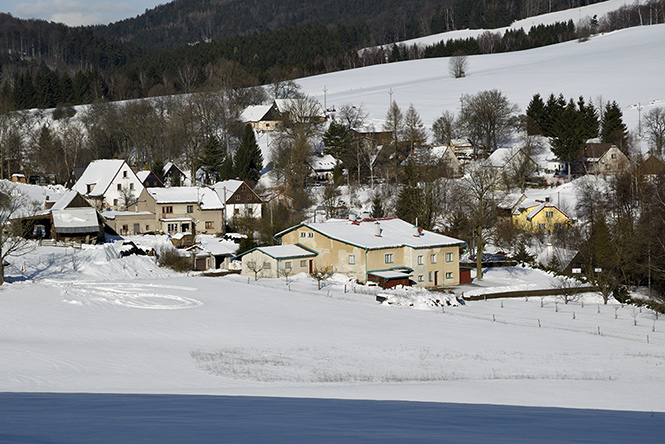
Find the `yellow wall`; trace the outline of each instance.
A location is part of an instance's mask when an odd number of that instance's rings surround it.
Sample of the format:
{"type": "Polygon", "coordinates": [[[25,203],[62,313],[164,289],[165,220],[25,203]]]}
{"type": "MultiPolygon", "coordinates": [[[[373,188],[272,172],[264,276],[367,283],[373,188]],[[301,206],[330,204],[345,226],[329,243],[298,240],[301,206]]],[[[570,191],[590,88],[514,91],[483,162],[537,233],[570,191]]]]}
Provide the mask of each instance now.
{"type": "Polygon", "coordinates": [[[459,285],[459,246],[416,249],[409,247],[390,248],[367,251],[364,249],[329,238],[307,227],[303,226],[284,234],[281,239],[283,245],[299,243],[319,253],[313,261],[318,268],[333,267],[333,271],[354,277],[360,282],[366,282],[366,272],[385,270],[406,266],[414,270],[412,278],[418,286],[431,287],[435,285],[433,272],[438,271],[438,279],[437,286],[459,285]],[[386,264],[385,259],[385,254],[393,253],[393,262],[386,264]],[[452,262],[445,262],[446,253],[452,253],[452,262]],[[349,255],[354,255],[356,264],[349,264],[349,255]],[[436,254],[436,264],[431,264],[431,254],[436,254]],[[418,265],[418,255],[423,255],[423,265],[418,265]],[[446,279],[446,273],[452,273],[452,279],[446,279]],[[432,271],[432,281],[428,280],[432,271]],[[423,281],[417,280],[422,275],[423,281]]]}
{"type": "Polygon", "coordinates": [[[517,215],[513,214],[513,223],[519,228],[523,230],[532,232],[547,231],[551,232],[556,228],[558,223],[561,227],[570,225],[573,222],[567,217],[557,208],[553,206],[547,206],[544,208],[535,216],[531,220],[527,220],[527,215],[540,205],[534,205],[522,211],[517,215]],[[552,217],[547,217],[547,212],[552,212],[552,217]]]}

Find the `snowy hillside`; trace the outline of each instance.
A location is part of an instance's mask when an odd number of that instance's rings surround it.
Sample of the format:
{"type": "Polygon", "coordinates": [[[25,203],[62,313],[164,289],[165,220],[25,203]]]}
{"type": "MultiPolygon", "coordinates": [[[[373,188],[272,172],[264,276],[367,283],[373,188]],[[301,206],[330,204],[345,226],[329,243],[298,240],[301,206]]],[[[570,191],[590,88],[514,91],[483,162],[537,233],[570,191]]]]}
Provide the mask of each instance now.
{"type": "Polygon", "coordinates": [[[562,93],[566,98],[584,97],[596,101],[600,96],[605,101],[616,101],[622,109],[624,120],[631,131],[636,129],[639,117],[638,112],[633,106],[642,103],[644,114],[653,106],[665,106],[665,92],[661,89],[665,70],[665,24],[626,29],[593,37],[587,42],[572,41],[525,51],[486,55],[470,56],[468,73],[465,78],[454,79],[448,70],[448,58],[425,59],[372,66],[306,78],[298,80],[305,92],[324,102],[323,90],[327,89],[326,104],[338,106],[345,104],[364,105],[376,127],[380,129],[392,97],[405,110],[412,102],[427,127],[446,110],[459,112],[461,95],[498,88],[512,102],[518,104],[523,113],[534,94],[539,93],[543,96],[562,93]]]}

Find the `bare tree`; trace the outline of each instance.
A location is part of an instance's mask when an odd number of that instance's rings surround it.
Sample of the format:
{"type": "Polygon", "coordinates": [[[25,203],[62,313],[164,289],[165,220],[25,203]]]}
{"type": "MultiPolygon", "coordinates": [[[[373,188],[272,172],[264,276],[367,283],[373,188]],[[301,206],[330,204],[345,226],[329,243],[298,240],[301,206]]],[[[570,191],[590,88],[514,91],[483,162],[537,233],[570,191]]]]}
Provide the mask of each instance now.
{"type": "Polygon", "coordinates": [[[465,76],[468,69],[469,64],[468,57],[462,51],[457,51],[450,57],[449,62],[449,72],[456,78],[461,78],[465,76]]]}
{"type": "Polygon", "coordinates": [[[0,184],[0,285],[4,284],[4,264],[7,257],[12,256],[19,256],[27,253],[30,249],[30,244],[26,238],[29,233],[27,228],[19,218],[33,215],[38,210],[38,203],[30,201],[28,197],[9,182],[2,181],[0,184]]]}
{"type": "Polygon", "coordinates": [[[474,95],[464,95],[464,105],[459,119],[468,136],[484,147],[487,152],[491,152],[509,139],[511,131],[516,124],[516,114],[519,108],[516,104],[512,104],[501,92],[496,90],[482,91],[474,95]]]}
{"type": "Polygon", "coordinates": [[[652,153],[659,156],[663,156],[665,145],[665,108],[658,107],[651,110],[644,115],[644,123],[646,135],[647,135],[651,146],[652,153]]]}
{"type": "Polygon", "coordinates": [[[349,128],[361,128],[366,122],[368,118],[369,114],[366,110],[363,104],[361,104],[358,106],[347,104],[343,104],[339,109],[337,113],[337,119],[343,122],[343,124],[349,128]]]}
{"type": "Polygon", "coordinates": [[[441,116],[437,119],[436,119],[432,125],[432,130],[435,143],[443,145],[449,142],[453,137],[455,125],[455,118],[454,113],[447,111],[443,111],[441,116]]]}
{"type": "Polygon", "coordinates": [[[255,277],[255,281],[258,280],[258,275],[264,268],[264,262],[262,261],[254,260],[250,260],[245,263],[248,270],[253,272],[255,277]]]}
{"type": "Polygon", "coordinates": [[[579,289],[583,283],[573,277],[563,276],[556,276],[554,284],[559,291],[564,300],[564,304],[568,304],[569,301],[574,301],[576,297],[579,293],[579,289]]]}
{"type": "Polygon", "coordinates": [[[321,287],[321,282],[327,280],[333,275],[333,270],[331,265],[321,268],[317,266],[314,266],[310,274],[313,278],[317,280],[318,288],[320,291],[321,287]]]}
{"type": "Polygon", "coordinates": [[[464,204],[470,222],[473,227],[474,242],[476,247],[476,259],[477,279],[482,280],[482,255],[486,238],[485,234],[485,230],[490,229],[496,222],[495,213],[499,196],[497,191],[497,187],[499,183],[499,176],[488,166],[486,161],[477,161],[469,168],[465,177],[463,178],[464,204]]]}

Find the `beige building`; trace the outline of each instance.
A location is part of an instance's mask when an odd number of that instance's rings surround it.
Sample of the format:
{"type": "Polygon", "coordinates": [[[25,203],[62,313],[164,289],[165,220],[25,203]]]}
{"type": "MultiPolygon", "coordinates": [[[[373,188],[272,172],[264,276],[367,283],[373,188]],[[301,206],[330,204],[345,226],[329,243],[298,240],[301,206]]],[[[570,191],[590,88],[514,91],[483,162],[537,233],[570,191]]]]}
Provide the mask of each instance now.
{"type": "MultiPolygon", "coordinates": [[[[283,248],[296,246],[314,255],[299,260],[298,265],[304,271],[311,272],[316,269],[331,268],[333,272],[345,274],[362,283],[372,280],[380,281],[390,287],[390,281],[404,282],[410,280],[422,287],[452,286],[459,284],[459,249],[465,242],[429,231],[423,230],[397,218],[355,220],[332,219],[322,223],[303,223],[277,234],[276,238],[280,238],[283,248]]],[[[243,255],[243,265],[250,254],[243,255]]],[[[244,264],[242,273],[247,273],[244,264]]],[[[274,254],[280,253],[276,249],[274,254]]]]}
{"type": "Polygon", "coordinates": [[[603,175],[610,174],[616,174],[622,172],[627,171],[630,165],[629,159],[617,146],[606,143],[587,143],[581,156],[583,157],[585,167],[589,174],[599,174],[603,175]]]}
{"type": "Polygon", "coordinates": [[[203,187],[171,187],[169,188],[147,188],[140,194],[137,204],[132,208],[138,212],[149,212],[154,214],[156,231],[171,234],[187,232],[209,234],[224,234],[224,206],[214,189],[203,187]]]}

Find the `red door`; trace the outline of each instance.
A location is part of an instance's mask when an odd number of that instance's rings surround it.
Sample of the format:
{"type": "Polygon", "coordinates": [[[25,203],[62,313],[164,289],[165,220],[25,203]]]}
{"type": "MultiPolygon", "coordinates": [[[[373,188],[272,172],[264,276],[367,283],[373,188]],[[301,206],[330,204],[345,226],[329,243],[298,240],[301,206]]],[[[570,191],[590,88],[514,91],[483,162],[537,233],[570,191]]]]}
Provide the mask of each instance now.
{"type": "Polygon", "coordinates": [[[311,274],[313,271],[313,260],[309,260],[309,273],[311,274]]]}

